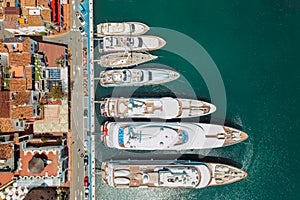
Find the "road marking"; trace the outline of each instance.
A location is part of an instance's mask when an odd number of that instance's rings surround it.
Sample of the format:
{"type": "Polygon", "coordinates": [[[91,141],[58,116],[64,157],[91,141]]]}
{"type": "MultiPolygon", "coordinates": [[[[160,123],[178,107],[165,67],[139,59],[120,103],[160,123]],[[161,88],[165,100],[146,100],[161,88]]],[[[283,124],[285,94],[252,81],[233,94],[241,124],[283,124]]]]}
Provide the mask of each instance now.
{"type": "Polygon", "coordinates": [[[77,179],[79,183],[79,175],[77,178],[77,179]]]}

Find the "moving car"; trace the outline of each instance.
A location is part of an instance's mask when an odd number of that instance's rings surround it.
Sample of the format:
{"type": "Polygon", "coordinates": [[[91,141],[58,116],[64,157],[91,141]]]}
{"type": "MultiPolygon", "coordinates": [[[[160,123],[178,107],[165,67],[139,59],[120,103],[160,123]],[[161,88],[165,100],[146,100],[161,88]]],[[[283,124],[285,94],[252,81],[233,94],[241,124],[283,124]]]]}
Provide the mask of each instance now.
{"type": "Polygon", "coordinates": [[[85,200],[88,200],[89,198],[89,188],[85,188],[84,197],[85,200]]]}

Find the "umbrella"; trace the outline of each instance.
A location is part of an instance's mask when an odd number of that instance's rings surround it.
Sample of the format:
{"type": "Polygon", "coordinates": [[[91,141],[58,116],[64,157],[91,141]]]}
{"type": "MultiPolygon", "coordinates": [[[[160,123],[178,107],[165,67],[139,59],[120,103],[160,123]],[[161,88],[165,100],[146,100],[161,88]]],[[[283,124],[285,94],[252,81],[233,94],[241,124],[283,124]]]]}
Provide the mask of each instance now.
{"type": "Polygon", "coordinates": [[[39,174],[44,170],[44,163],[42,159],[40,158],[33,157],[29,162],[29,169],[32,173],[39,174]]]}

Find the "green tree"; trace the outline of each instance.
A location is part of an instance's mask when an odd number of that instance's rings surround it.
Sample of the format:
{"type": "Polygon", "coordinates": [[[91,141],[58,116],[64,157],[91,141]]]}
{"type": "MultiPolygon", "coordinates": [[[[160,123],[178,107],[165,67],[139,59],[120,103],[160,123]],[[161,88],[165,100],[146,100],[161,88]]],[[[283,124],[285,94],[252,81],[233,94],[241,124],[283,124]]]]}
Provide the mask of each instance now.
{"type": "Polygon", "coordinates": [[[65,99],[67,95],[62,89],[61,85],[56,85],[52,87],[50,91],[49,96],[54,99],[59,100],[65,99]]]}

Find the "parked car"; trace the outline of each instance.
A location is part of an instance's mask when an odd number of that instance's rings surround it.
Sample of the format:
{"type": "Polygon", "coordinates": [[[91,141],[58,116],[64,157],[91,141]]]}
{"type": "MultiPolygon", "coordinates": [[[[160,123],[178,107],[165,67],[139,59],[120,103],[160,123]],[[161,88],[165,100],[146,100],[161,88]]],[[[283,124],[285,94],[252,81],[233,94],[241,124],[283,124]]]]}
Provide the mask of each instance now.
{"type": "Polygon", "coordinates": [[[84,140],[84,150],[87,151],[88,151],[88,140],[84,140]]]}
{"type": "Polygon", "coordinates": [[[84,196],[85,198],[83,199],[88,200],[89,194],[89,188],[85,188],[84,196]]]}
{"type": "Polygon", "coordinates": [[[86,176],[84,178],[84,186],[87,187],[89,186],[89,178],[90,177],[86,176]]]}
{"type": "Polygon", "coordinates": [[[86,33],[83,27],[79,26],[81,27],[78,27],[79,31],[80,31],[81,35],[86,35],[86,33]]]}
{"type": "Polygon", "coordinates": [[[85,155],[84,158],[84,165],[87,166],[88,164],[88,155],[85,155]]]}
{"type": "Polygon", "coordinates": [[[86,23],[82,16],[78,13],[76,13],[76,15],[78,19],[82,26],[86,25],[86,23]]]}

